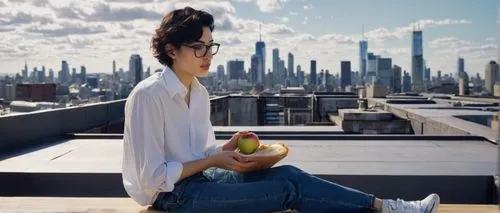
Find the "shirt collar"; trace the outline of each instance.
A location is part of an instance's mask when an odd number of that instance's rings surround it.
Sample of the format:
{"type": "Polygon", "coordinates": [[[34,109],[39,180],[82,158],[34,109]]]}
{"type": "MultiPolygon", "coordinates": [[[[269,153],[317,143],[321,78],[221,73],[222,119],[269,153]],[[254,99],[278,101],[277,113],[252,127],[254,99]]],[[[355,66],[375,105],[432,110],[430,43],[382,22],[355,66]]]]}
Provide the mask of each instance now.
{"type": "MultiPolygon", "coordinates": [[[[182,83],[179,78],[175,75],[174,71],[169,67],[166,65],[163,71],[164,82],[165,80],[167,90],[169,94],[173,97],[178,94],[183,96],[181,97],[183,97],[187,94],[188,90],[182,83]]],[[[196,77],[194,77],[194,79],[191,84],[191,92],[197,91],[200,87],[200,83],[196,77]]]]}

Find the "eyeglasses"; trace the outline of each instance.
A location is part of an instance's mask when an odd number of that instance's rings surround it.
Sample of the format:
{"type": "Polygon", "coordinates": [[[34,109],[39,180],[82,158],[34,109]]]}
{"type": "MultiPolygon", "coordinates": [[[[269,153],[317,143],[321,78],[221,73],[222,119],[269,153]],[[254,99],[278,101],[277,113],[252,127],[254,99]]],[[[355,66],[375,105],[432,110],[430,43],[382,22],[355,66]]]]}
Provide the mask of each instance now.
{"type": "Polygon", "coordinates": [[[196,57],[200,58],[201,57],[205,57],[209,50],[212,55],[216,55],[219,49],[220,44],[216,43],[212,43],[207,45],[203,44],[195,44],[191,45],[183,44],[185,46],[194,49],[195,58],[196,57]]]}

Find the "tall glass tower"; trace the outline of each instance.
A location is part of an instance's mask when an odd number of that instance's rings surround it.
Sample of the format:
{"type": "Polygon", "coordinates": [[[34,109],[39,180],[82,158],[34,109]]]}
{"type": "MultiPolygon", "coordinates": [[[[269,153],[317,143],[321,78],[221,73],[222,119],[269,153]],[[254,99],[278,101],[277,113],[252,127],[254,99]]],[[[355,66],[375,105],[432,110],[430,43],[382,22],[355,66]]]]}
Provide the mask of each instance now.
{"type": "Polygon", "coordinates": [[[424,68],[423,53],[423,48],[422,44],[423,42],[422,31],[419,29],[414,29],[412,35],[412,56],[411,61],[412,67],[411,74],[412,88],[413,92],[422,92],[424,91],[423,82],[423,74],[425,67],[424,68]]]}

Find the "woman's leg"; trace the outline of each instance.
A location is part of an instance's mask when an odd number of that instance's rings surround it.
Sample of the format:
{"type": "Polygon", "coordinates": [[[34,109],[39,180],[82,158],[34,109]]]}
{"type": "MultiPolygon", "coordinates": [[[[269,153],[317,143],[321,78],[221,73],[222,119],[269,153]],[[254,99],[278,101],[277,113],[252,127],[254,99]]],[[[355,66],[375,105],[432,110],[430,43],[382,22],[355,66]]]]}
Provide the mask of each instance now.
{"type": "Polygon", "coordinates": [[[373,196],[314,177],[292,166],[282,166],[255,172],[240,174],[225,170],[218,169],[205,172],[206,180],[198,179],[187,184],[183,194],[178,201],[178,209],[170,209],[174,212],[272,212],[295,209],[301,212],[372,212],[373,206],[373,196]]]}
{"type": "Polygon", "coordinates": [[[293,184],[296,196],[296,204],[290,208],[296,209],[301,212],[371,212],[375,211],[374,204],[375,200],[374,196],[354,189],[321,179],[305,172],[293,166],[285,165],[254,172],[242,174],[242,178],[244,182],[249,182],[275,180],[287,181],[293,184]]]}

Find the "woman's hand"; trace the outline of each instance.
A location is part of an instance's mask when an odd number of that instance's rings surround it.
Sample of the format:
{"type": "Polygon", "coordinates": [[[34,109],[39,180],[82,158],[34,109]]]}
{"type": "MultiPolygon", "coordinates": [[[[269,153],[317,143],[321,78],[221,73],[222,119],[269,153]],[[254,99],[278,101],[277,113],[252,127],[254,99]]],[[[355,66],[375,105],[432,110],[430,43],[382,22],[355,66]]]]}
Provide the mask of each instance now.
{"type": "Polygon", "coordinates": [[[229,141],[223,146],[223,150],[226,151],[232,151],[236,150],[236,149],[238,145],[238,141],[240,137],[240,136],[245,135],[251,132],[247,131],[249,130],[245,130],[243,131],[239,131],[234,134],[233,135],[229,141]]]}
{"type": "Polygon", "coordinates": [[[257,166],[256,162],[247,161],[249,160],[244,156],[243,155],[233,151],[223,151],[209,157],[209,161],[210,161],[212,166],[228,170],[230,170],[238,172],[246,172],[252,170],[257,166]]]}

